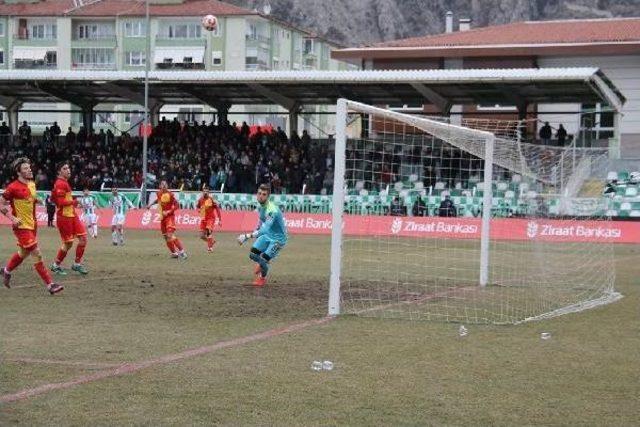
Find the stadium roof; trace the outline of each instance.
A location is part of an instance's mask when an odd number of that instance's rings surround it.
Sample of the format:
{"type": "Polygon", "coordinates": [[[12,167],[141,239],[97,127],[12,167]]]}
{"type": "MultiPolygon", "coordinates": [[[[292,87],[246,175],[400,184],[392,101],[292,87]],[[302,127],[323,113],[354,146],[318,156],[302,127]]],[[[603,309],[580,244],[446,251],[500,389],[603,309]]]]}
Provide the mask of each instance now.
{"type": "MultiPolygon", "coordinates": [[[[289,109],[294,109],[302,105],[333,104],[341,97],[374,105],[433,104],[444,112],[453,104],[487,104],[520,105],[524,103],[605,102],[619,110],[625,99],[609,79],[597,68],[545,68],[541,69],[484,69],[389,71],[278,71],[252,72],[150,71],[150,98],[152,104],[207,104],[213,106],[277,104],[289,109]]],[[[144,85],[144,72],[110,71],[88,71],[10,70],[0,72],[0,104],[6,107],[13,102],[69,102],[80,106],[110,103],[143,103],[144,85]]]]}
{"type": "Polygon", "coordinates": [[[634,18],[620,18],[517,22],[503,25],[497,25],[461,31],[403,39],[381,43],[367,47],[356,47],[333,51],[332,56],[336,59],[374,58],[488,56],[494,55],[505,56],[530,56],[544,54],[552,55],[617,54],[640,53],[640,17],[634,18]]]}

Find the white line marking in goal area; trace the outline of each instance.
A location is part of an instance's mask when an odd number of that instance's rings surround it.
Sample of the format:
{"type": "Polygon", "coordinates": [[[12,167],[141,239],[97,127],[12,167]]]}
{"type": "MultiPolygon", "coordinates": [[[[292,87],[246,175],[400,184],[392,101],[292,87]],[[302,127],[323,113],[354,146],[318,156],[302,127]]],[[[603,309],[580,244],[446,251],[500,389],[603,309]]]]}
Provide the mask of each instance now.
{"type": "Polygon", "coordinates": [[[118,367],[124,365],[126,362],[112,363],[95,362],[73,361],[46,359],[24,358],[7,358],[6,361],[18,363],[38,364],[59,365],[81,367],[102,369],[118,367]]]}
{"type": "Polygon", "coordinates": [[[136,363],[125,363],[114,368],[75,378],[65,382],[51,383],[36,387],[25,389],[15,393],[0,396],[0,403],[9,403],[23,400],[53,391],[65,389],[107,378],[111,378],[133,373],[143,369],[179,361],[214,352],[218,350],[235,347],[299,331],[312,326],[327,324],[335,317],[324,317],[269,330],[259,333],[216,343],[212,345],[187,350],[136,363]]]}

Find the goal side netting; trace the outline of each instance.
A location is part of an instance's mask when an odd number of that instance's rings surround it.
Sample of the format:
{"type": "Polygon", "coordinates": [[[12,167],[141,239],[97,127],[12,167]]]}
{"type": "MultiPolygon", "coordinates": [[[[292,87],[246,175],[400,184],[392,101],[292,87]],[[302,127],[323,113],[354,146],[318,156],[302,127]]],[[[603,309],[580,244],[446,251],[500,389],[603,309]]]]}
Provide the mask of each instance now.
{"type": "Polygon", "coordinates": [[[476,323],[510,324],[573,312],[610,302],[620,297],[614,290],[615,275],[613,253],[615,230],[605,215],[604,200],[590,199],[588,212],[579,198],[563,190],[572,180],[573,169],[565,164],[567,155],[561,150],[521,143],[516,122],[489,120],[460,120],[457,125],[446,119],[415,116],[341,99],[337,104],[329,313],[379,317],[476,323]]]}

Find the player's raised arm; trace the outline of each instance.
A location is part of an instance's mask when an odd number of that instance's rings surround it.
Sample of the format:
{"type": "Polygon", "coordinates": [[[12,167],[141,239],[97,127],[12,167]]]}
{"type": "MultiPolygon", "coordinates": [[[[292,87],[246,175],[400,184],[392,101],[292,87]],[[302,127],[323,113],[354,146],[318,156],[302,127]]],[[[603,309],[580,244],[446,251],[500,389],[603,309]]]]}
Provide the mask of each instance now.
{"type": "Polygon", "coordinates": [[[132,209],[136,209],[136,206],[123,194],[122,193],[122,197],[127,205],[132,209]]]}
{"type": "Polygon", "coordinates": [[[150,202],[146,205],[146,209],[150,209],[153,206],[158,203],[158,199],[156,197],[156,199],[151,202],[150,202]]]}

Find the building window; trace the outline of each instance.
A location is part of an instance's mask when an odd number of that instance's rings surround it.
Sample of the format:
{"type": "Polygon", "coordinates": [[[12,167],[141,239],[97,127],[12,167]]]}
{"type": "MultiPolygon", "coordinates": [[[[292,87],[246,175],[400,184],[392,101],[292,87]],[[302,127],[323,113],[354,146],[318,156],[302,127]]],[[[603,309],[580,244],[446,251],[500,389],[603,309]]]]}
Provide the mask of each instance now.
{"type": "Polygon", "coordinates": [[[212,63],[214,66],[218,66],[222,65],[222,51],[213,51],[212,54],[212,63]]]}
{"type": "Polygon", "coordinates": [[[113,26],[104,24],[92,23],[88,23],[86,24],[81,24],[77,26],[75,31],[76,39],[81,40],[95,40],[113,38],[115,37],[115,34],[113,26]]]}
{"type": "Polygon", "coordinates": [[[312,39],[304,39],[303,44],[303,50],[304,54],[310,54],[314,52],[314,40],[312,39]]]}
{"type": "Polygon", "coordinates": [[[4,51],[0,51],[0,65],[4,65],[4,51]]]}
{"type": "Polygon", "coordinates": [[[0,37],[4,37],[5,36],[4,23],[5,22],[0,21],[0,37]]]}
{"type": "Polygon", "coordinates": [[[125,61],[126,65],[131,66],[142,66],[146,65],[146,56],[145,52],[139,51],[129,51],[131,52],[126,52],[125,57],[125,61]]]}
{"type": "Polygon", "coordinates": [[[201,38],[202,32],[201,25],[198,23],[177,23],[175,24],[169,24],[166,28],[163,34],[166,38],[173,39],[194,39],[201,38]]]}
{"type": "Polygon", "coordinates": [[[31,39],[53,40],[57,39],[57,24],[52,24],[41,23],[37,24],[31,24],[31,39]]]}
{"type": "Polygon", "coordinates": [[[256,40],[258,36],[257,25],[250,23],[247,29],[246,38],[252,40],[256,40]]]}
{"type": "Polygon", "coordinates": [[[246,56],[245,58],[246,70],[265,70],[269,69],[268,65],[270,58],[270,54],[268,50],[261,48],[251,47],[246,49],[246,56]]]}
{"type": "Polygon", "coordinates": [[[586,146],[591,146],[592,143],[599,140],[605,140],[613,137],[615,132],[614,121],[614,113],[611,108],[604,104],[598,103],[596,104],[582,104],[582,110],[580,131],[581,135],[580,141],[586,146]]]}
{"type": "Polygon", "coordinates": [[[115,57],[113,49],[103,48],[74,48],[72,51],[72,64],[73,68],[100,69],[111,69],[115,68],[115,57]]]}
{"type": "Polygon", "coordinates": [[[143,113],[137,110],[133,110],[135,111],[131,111],[125,112],[124,117],[124,122],[126,123],[130,123],[137,124],[141,122],[143,118],[143,113]]]}
{"type": "Polygon", "coordinates": [[[99,124],[112,124],[116,123],[116,120],[115,113],[111,112],[108,112],[104,113],[97,113],[95,114],[94,123],[99,124]]]}
{"type": "Polygon", "coordinates": [[[145,21],[141,20],[125,22],[124,26],[125,32],[125,37],[146,37],[146,26],[145,21]]]}

